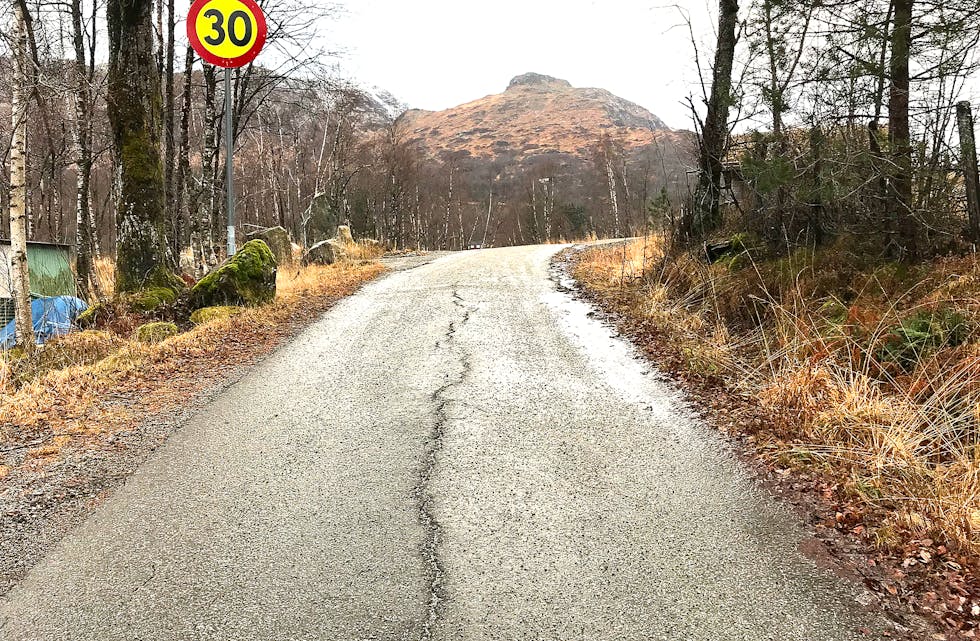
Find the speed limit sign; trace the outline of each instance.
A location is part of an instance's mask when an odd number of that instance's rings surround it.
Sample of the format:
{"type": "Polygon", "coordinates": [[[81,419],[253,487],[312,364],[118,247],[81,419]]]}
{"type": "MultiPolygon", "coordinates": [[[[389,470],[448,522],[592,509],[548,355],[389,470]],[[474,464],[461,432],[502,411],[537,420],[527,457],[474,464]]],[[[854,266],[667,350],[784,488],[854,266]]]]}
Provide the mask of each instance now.
{"type": "Polygon", "coordinates": [[[192,46],[205,62],[224,69],[224,122],[227,225],[227,254],[229,258],[237,252],[236,237],[234,170],[233,160],[235,136],[234,127],[232,69],[243,67],[254,61],[265,44],[268,30],[266,20],[262,10],[255,0],[195,0],[190,9],[187,20],[187,35],[192,46]]]}
{"type": "Polygon", "coordinates": [[[229,68],[242,67],[254,61],[265,44],[267,33],[267,26],[264,14],[255,0],[196,0],[191,7],[187,21],[187,30],[190,43],[203,60],[218,67],[229,68]]]}

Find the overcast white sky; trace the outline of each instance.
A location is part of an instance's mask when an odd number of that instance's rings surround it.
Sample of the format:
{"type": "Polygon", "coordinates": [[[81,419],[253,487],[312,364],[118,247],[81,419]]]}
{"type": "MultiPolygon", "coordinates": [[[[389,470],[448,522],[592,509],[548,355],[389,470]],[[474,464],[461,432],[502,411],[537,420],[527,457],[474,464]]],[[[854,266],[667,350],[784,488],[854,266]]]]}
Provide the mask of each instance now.
{"type": "MultiPolygon", "coordinates": [[[[689,35],[677,8],[654,0],[342,0],[347,14],[329,27],[330,48],[344,51],[338,65],[343,73],[392,92],[398,99],[416,108],[440,110],[504,90],[513,76],[532,71],[565,79],[579,87],[602,87],[649,109],[674,128],[690,127],[688,114],[681,102],[698,82],[689,35]]],[[[702,36],[713,31],[705,0],[677,0],[692,13],[692,19],[702,36]]]]}

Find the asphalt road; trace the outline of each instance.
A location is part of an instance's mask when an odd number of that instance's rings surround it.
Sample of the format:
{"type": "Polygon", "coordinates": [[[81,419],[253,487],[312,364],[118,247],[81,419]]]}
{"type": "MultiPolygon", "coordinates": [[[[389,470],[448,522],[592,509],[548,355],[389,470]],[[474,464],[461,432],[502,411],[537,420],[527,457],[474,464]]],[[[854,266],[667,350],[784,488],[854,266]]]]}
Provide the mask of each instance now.
{"type": "Polygon", "coordinates": [[[723,441],[690,415],[676,391],[549,278],[549,260],[559,247],[535,247],[454,254],[380,280],[349,299],[199,412],[90,518],[46,557],[0,604],[0,639],[45,641],[272,640],[672,640],[821,641],[872,638],[857,630],[880,625],[859,606],[860,589],[821,571],[799,551],[805,532],[789,513],[752,484],[723,441]]]}

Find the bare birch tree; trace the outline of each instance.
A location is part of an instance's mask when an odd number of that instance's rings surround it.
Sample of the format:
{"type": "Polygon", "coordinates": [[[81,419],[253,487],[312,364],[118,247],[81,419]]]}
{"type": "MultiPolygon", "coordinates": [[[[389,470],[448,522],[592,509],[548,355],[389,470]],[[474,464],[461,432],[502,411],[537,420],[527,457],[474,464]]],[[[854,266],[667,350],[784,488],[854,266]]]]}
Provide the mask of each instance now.
{"type": "Polygon", "coordinates": [[[14,301],[17,344],[30,353],[35,350],[31,304],[30,278],[27,251],[28,234],[27,225],[27,147],[28,113],[27,95],[29,55],[28,50],[28,26],[30,15],[23,0],[14,0],[14,81],[12,91],[12,129],[9,213],[11,249],[12,292],[14,301]]]}

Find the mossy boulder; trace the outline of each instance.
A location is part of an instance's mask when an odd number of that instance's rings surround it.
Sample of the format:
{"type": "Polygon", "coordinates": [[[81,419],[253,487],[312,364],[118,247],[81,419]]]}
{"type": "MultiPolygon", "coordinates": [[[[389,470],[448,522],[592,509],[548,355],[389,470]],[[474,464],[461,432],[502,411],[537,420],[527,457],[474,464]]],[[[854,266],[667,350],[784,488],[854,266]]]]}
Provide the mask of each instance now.
{"type": "Polygon", "coordinates": [[[154,271],[150,278],[145,285],[145,289],[160,288],[166,288],[171,289],[179,293],[187,288],[187,284],[182,277],[167,269],[159,269],[154,271]]]}
{"type": "Polygon", "coordinates": [[[243,308],[234,306],[219,306],[217,307],[209,307],[196,310],[190,317],[191,322],[196,325],[203,325],[217,320],[221,320],[234,317],[244,312],[243,308]]]}
{"type": "Polygon", "coordinates": [[[152,313],[165,306],[174,304],[178,297],[180,291],[167,287],[152,287],[147,289],[139,291],[129,295],[126,300],[130,308],[136,311],[146,313],[152,313]]]}
{"type": "Polygon", "coordinates": [[[168,269],[162,268],[154,271],[144,284],[142,288],[125,294],[120,297],[121,302],[131,310],[147,314],[151,314],[164,307],[174,305],[182,294],[187,290],[187,285],[183,279],[168,269]]]}
{"type": "Polygon", "coordinates": [[[134,339],[138,342],[145,344],[157,344],[162,342],[179,334],[179,329],[174,323],[166,322],[156,322],[143,325],[137,329],[134,335],[134,339]]]}
{"type": "MultiPolygon", "coordinates": [[[[713,264],[721,262],[733,263],[737,259],[744,256],[750,252],[754,247],[758,246],[758,242],[756,238],[749,234],[743,233],[739,233],[734,235],[729,239],[717,242],[706,242],[704,245],[705,258],[709,264],[713,264]]],[[[733,267],[733,271],[737,269],[737,267],[733,267]]]]}
{"type": "Polygon", "coordinates": [[[277,261],[268,245],[263,240],[252,240],[245,244],[238,253],[202,279],[192,289],[190,295],[190,309],[196,310],[208,307],[229,306],[258,306],[272,302],[276,294],[277,261]]]}
{"type": "Polygon", "coordinates": [[[289,264],[293,262],[293,252],[292,243],[286,229],[280,226],[255,231],[249,235],[249,239],[263,240],[269,247],[276,259],[279,265],[289,264]]]}

